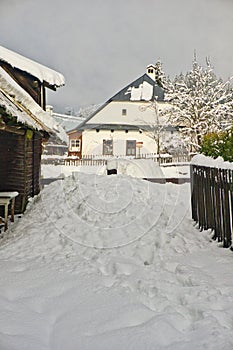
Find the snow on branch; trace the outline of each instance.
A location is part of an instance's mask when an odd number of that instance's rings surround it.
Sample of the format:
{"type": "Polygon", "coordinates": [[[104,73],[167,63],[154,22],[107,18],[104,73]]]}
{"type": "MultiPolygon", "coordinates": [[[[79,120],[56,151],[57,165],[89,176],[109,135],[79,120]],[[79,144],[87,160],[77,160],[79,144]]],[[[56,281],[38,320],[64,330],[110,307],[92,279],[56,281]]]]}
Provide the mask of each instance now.
{"type": "Polygon", "coordinates": [[[218,132],[232,123],[233,105],[233,93],[230,81],[224,82],[216,77],[211,66],[209,60],[206,68],[204,68],[198,64],[196,60],[193,63],[192,69],[185,75],[182,74],[174,79],[174,81],[169,83],[165,97],[165,100],[172,104],[173,108],[170,114],[169,119],[172,124],[176,124],[180,126],[180,130],[185,136],[190,144],[195,146],[189,151],[195,151],[199,149],[204,135],[211,132],[218,132]]]}

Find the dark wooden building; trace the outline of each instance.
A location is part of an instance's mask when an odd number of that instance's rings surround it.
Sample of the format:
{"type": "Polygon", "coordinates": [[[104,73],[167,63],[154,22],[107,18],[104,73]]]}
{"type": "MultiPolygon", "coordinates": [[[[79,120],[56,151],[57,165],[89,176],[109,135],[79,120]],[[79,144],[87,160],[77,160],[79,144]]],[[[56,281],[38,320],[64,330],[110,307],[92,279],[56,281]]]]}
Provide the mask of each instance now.
{"type": "Polygon", "coordinates": [[[22,213],[25,209],[29,198],[37,195],[40,191],[40,175],[41,157],[43,145],[49,138],[50,135],[55,134],[61,138],[66,134],[53,119],[49,114],[44,111],[45,107],[45,87],[55,88],[64,84],[64,79],[62,75],[50,69],[1,47],[0,48],[0,191],[17,191],[20,195],[16,198],[15,209],[16,213],[22,213]]]}
{"type": "Polygon", "coordinates": [[[6,128],[6,130],[0,130],[0,147],[1,151],[0,162],[1,163],[0,170],[0,191],[18,191],[19,195],[16,199],[16,206],[15,204],[16,213],[20,213],[24,211],[29,198],[32,197],[40,192],[40,162],[42,150],[42,135],[29,129],[25,129],[15,130],[6,128]]]}

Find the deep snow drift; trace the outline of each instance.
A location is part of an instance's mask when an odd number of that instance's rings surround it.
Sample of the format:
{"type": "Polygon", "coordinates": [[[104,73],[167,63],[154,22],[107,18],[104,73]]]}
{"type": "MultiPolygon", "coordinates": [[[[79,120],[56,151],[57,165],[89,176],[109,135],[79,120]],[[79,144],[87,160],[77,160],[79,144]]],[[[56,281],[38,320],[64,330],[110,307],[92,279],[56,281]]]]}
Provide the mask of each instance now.
{"type": "Polygon", "coordinates": [[[82,350],[123,349],[191,349],[231,350],[233,346],[232,334],[233,328],[233,309],[232,252],[221,248],[210,239],[210,232],[198,232],[190,218],[190,185],[156,184],[122,175],[116,176],[101,176],[79,173],[62,180],[56,181],[44,189],[29,207],[24,216],[13,224],[1,244],[0,273],[0,350],[52,349],[82,350]]]}

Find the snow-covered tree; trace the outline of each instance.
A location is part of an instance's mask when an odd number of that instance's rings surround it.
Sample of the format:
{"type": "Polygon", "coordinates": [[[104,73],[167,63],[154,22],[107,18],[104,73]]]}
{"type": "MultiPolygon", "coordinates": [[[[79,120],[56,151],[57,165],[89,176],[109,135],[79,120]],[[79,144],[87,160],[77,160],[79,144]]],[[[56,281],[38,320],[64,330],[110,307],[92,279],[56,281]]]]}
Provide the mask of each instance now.
{"type": "MultiPolygon", "coordinates": [[[[178,144],[177,140],[169,140],[167,136],[167,129],[169,126],[169,122],[167,117],[170,106],[168,105],[161,105],[157,100],[157,96],[154,96],[152,101],[149,104],[140,106],[140,109],[143,113],[146,109],[150,109],[153,115],[152,121],[148,122],[144,119],[144,124],[141,129],[145,134],[155,142],[155,149],[159,159],[161,154],[172,150],[172,153],[176,153],[174,151],[173,143],[176,143],[176,149],[178,144]]],[[[161,87],[165,92],[167,89],[167,87],[170,83],[169,78],[165,74],[163,70],[161,61],[160,60],[155,63],[155,84],[161,87]]],[[[180,143],[180,150],[184,150],[183,144],[180,143]]]]}
{"type": "MultiPolygon", "coordinates": [[[[154,141],[155,145],[155,154],[156,152],[159,160],[163,154],[168,153],[172,155],[176,155],[180,154],[187,153],[187,150],[183,142],[180,137],[180,133],[178,131],[176,127],[172,127],[167,120],[167,116],[168,112],[164,105],[162,109],[158,103],[154,102],[147,106],[143,105],[140,109],[142,110],[147,108],[151,109],[153,114],[153,118],[150,122],[144,121],[144,125],[140,128],[148,137],[154,141]]],[[[166,107],[169,109],[169,106],[166,107]]]]}
{"type": "Polygon", "coordinates": [[[189,151],[197,151],[199,148],[204,135],[211,132],[217,132],[219,131],[230,122],[230,118],[232,118],[233,106],[233,96],[232,91],[229,87],[229,81],[224,82],[215,75],[208,59],[206,69],[197,63],[196,58],[194,58],[192,69],[185,75],[182,74],[175,79],[174,82],[169,84],[165,100],[172,104],[173,107],[169,117],[170,122],[174,125],[178,125],[187,142],[191,146],[189,151]]]}
{"type": "Polygon", "coordinates": [[[159,59],[155,64],[155,83],[164,89],[166,89],[167,83],[167,79],[163,70],[162,65],[162,63],[159,59]]]}
{"type": "MultiPolygon", "coordinates": [[[[161,133],[163,129],[163,125],[160,125],[159,116],[159,112],[157,100],[157,96],[154,95],[152,101],[148,104],[140,106],[141,113],[142,111],[143,113],[146,109],[150,109],[153,115],[153,120],[152,122],[148,122],[145,120],[143,120],[144,125],[142,127],[143,132],[150,138],[155,142],[155,149],[157,154],[160,155],[160,151],[161,151],[160,145],[161,133]]],[[[165,75],[162,69],[162,64],[160,60],[155,63],[155,83],[153,84],[160,86],[162,89],[164,84],[165,79],[165,75]]]]}
{"type": "Polygon", "coordinates": [[[161,142],[165,128],[164,122],[159,116],[161,112],[160,110],[159,112],[158,104],[156,98],[148,105],[143,105],[139,107],[142,112],[149,108],[153,114],[153,120],[149,122],[148,122],[144,120],[144,124],[141,128],[144,133],[155,142],[155,149],[158,156],[160,159],[160,154],[163,150],[161,147],[161,142]]]}
{"type": "Polygon", "coordinates": [[[101,105],[102,104],[93,104],[91,105],[90,105],[83,107],[80,108],[78,114],[77,112],[77,116],[87,118],[97,110],[101,105]]]}

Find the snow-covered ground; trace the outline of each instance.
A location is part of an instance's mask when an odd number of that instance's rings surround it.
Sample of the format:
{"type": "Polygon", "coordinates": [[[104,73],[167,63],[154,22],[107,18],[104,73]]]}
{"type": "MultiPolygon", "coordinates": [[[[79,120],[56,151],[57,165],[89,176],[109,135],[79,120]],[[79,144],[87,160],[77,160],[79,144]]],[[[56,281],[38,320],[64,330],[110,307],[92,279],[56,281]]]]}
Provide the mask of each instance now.
{"type": "MultiPolygon", "coordinates": [[[[183,165],[175,164],[168,166],[169,165],[159,167],[156,163],[150,160],[145,160],[145,164],[143,164],[144,159],[134,160],[124,160],[123,158],[118,168],[118,173],[141,178],[190,178],[190,168],[189,164],[181,164],[183,165]]],[[[64,177],[72,175],[73,172],[80,172],[90,174],[96,174],[101,175],[106,174],[106,166],[82,166],[52,165],[42,164],[41,168],[42,178],[56,178],[60,176],[64,177]]]]}
{"type": "Polygon", "coordinates": [[[148,349],[185,350],[190,349],[229,350],[233,349],[233,308],[232,252],[211,241],[211,232],[199,232],[190,218],[190,185],[156,184],[123,175],[111,176],[80,173],[55,182],[44,188],[41,194],[31,202],[25,214],[11,225],[0,246],[0,350],[109,350],[148,349]]]}

